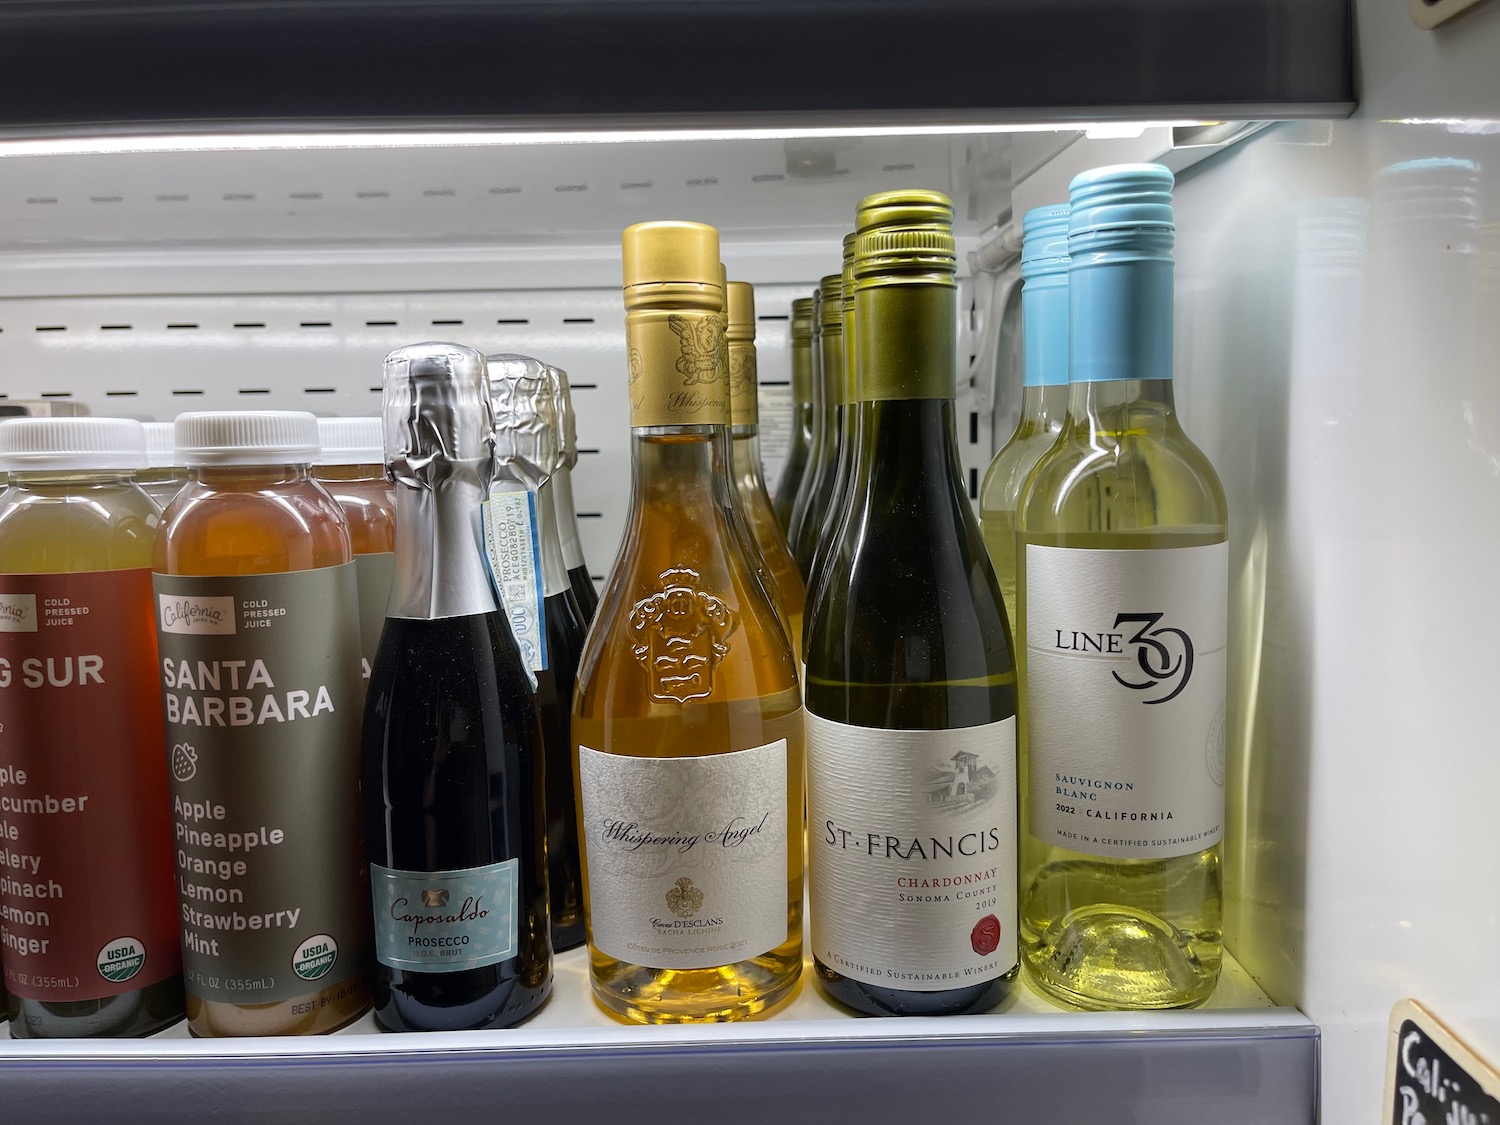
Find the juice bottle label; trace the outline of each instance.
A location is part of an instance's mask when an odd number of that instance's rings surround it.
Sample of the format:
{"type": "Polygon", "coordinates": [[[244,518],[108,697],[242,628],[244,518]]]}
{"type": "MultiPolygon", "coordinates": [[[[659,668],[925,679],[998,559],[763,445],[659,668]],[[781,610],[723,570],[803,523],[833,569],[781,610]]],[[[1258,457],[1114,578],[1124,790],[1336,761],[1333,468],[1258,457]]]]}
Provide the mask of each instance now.
{"type": "Polygon", "coordinates": [[[812,950],[822,964],[849,978],[892,989],[933,992],[979,984],[1010,972],[1017,964],[1015,719],[951,730],[897,730],[864,728],[806,715],[812,950]]]}
{"type": "Polygon", "coordinates": [[[394,568],[394,552],[381,552],[356,556],[355,560],[359,605],[360,644],[362,677],[368,683],[384,625],[394,568]]]}
{"type": "Polygon", "coordinates": [[[157,677],[151,571],[143,569],[55,575],[0,575],[0,939],[5,988],[18,996],[49,1002],[99,999],[133,991],[179,974],[181,962],[172,879],[171,833],[157,677]]]}
{"type": "Polygon", "coordinates": [[[712,968],[759,956],[787,941],[787,816],[788,750],[785,738],[763,746],[719,755],[676,758],[629,757],[579,746],[583,835],[587,856],[592,942],[600,951],[623,962],[672,969],[712,968]]]}
{"type": "Polygon", "coordinates": [[[1198,853],[1219,842],[1224,832],[1225,739],[1228,593],[1227,543],[1153,550],[1109,550],[1026,545],[1026,677],[1030,796],[1028,831],[1041,841],[1091,855],[1132,859],[1161,859],[1198,853]]]}
{"type": "Polygon", "coordinates": [[[225,577],[154,576],[173,815],[173,831],[186,989],[201,999],[239,1004],[283,1001],[343,980],[369,967],[370,923],[358,782],[358,760],[364,689],[360,674],[359,617],[354,564],[289,573],[225,577]]]}
{"type": "Polygon", "coordinates": [[[377,960],[393,968],[418,972],[452,972],[495,964],[515,957],[518,951],[519,884],[520,860],[514,859],[467,870],[412,872],[371,865],[377,960]]]}

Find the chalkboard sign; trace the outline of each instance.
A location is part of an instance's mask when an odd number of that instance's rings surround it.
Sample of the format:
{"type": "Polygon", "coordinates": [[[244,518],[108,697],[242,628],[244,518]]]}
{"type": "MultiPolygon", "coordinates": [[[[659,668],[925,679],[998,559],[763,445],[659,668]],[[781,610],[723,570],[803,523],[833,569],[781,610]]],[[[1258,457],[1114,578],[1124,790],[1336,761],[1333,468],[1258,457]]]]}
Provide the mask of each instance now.
{"type": "Polygon", "coordinates": [[[1403,1000],[1395,1006],[1390,1021],[1391,1037],[1386,1078],[1391,1108],[1390,1125],[1500,1125],[1500,1073],[1460,1042],[1429,1012],[1415,1001],[1403,1000]]]}

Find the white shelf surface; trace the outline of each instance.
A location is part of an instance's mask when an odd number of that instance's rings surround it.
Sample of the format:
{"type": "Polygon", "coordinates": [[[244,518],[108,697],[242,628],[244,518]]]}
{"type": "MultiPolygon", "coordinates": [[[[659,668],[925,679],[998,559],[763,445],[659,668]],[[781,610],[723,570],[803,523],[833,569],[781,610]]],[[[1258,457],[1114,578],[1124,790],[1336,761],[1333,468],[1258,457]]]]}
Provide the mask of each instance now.
{"type": "Polygon", "coordinates": [[[861,1019],[828,1001],[807,971],[796,998],[767,1019],[727,1025],[642,1027],[617,1023],[591,1001],[583,949],[558,956],[553,996],[535,1017],[519,1028],[484,1032],[391,1035],[378,1032],[371,1015],[333,1036],[202,1040],[189,1038],[185,1023],[147,1040],[0,1041],[0,1104],[19,1121],[76,1120],[102,1104],[111,1106],[110,1123],[202,1121],[210,1098],[225,1120],[257,1120],[294,1112],[300,1120],[327,1122],[396,1120],[439,1107],[450,1125],[519,1111],[547,1113],[549,1124],[648,1114],[653,1090],[670,1090],[671,1115],[712,1116],[716,1124],[765,1120],[907,1122],[925,1106],[940,1110],[941,1120],[1052,1123],[1098,1120],[1312,1125],[1317,1072],[1317,1029],[1295,1009],[1275,1007],[1237,963],[1228,959],[1218,991],[1201,1010],[1151,1013],[1084,1013],[1059,1010],[1022,983],[996,1011],[978,1017],[861,1019]]]}

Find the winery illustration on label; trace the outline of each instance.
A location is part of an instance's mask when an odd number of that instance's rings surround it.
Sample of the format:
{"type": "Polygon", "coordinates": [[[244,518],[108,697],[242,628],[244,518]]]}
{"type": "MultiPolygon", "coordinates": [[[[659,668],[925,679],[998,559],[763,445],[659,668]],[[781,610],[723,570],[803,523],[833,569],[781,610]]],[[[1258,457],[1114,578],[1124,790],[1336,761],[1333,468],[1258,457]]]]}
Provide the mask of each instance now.
{"type": "Polygon", "coordinates": [[[375,922],[376,957],[383,965],[417,972],[444,973],[496,964],[516,956],[518,949],[520,860],[511,859],[479,868],[456,871],[406,872],[371,864],[375,922]]]}
{"type": "Polygon", "coordinates": [[[660,589],[634,606],[629,623],[633,654],[645,666],[653,699],[681,703],[711,695],[714,670],[729,651],[728,640],[736,627],[735,614],[721,598],[700,589],[700,574],[688,568],[675,568],[662,573],[660,589]]]}
{"type": "Polygon", "coordinates": [[[1144,551],[1087,550],[1026,545],[1026,633],[1032,830],[1043,841],[1089,854],[1120,858],[1158,859],[1196,853],[1220,841],[1224,828],[1225,724],[1227,648],[1227,543],[1144,551]]]}
{"type": "Polygon", "coordinates": [[[95,1000],[130,992],[175,976],[181,969],[172,887],[166,780],[161,768],[162,720],[157,692],[150,570],[141,569],[58,575],[0,575],[0,942],[4,948],[4,987],[17,996],[47,1002],[95,1000]]]}
{"type": "Polygon", "coordinates": [[[759,747],[713,756],[653,759],[606,754],[580,745],[584,841],[587,857],[593,943],[602,952],[621,961],[659,968],[709,968],[757,957],[787,940],[787,742],[782,740],[759,747]]]}
{"type": "Polygon", "coordinates": [[[808,826],[812,888],[811,935],[813,953],[822,964],[849,978],[897,989],[937,992],[982,982],[1007,973],[1016,965],[1015,719],[954,730],[884,730],[842,724],[809,713],[806,718],[809,762],[808,826]]]}
{"type": "Polygon", "coordinates": [[[186,986],[196,997],[226,1002],[279,1001],[306,995],[311,981],[337,981],[363,970],[368,960],[369,928],[357,787],[357,754],[363,695],[354,563],[317,570],[224,578],[155,575],[168,769],[171,791],[172,839],[186,986]]]}

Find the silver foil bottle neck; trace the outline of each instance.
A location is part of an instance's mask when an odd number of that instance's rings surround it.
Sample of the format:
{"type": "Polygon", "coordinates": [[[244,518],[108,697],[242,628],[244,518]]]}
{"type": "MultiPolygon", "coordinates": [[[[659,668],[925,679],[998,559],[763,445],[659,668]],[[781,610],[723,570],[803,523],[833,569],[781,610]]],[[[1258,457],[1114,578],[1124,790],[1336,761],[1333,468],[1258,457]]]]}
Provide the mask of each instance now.
{"type": "Polygon", "coordinates": [[[578,461],[577,418],[572,402],[568,374],[560,368],[551,367],[556,383],[556,407],[559,423],[559,430],[561,445],[562,469],[571,470],[576,467],[578,461]]]}
{"type": "Polygon", "coordinates": [[[514,354],[499,354],[487,357],[490,391],[495,411],[495,453],[497,472],[537,490],[562,466],[556,369],[533,357],[514,354]]]}
{"type": "Polygon", "coordinates": [[[494,463],[494,418],[484,357],[473,349],[446,343],[424,343],[398,349],[385,358],[382,413],[386,466],[396,486],[397,518],[395,565],[387,616],[415,619],[434,619],[494,612],[498,605],[479,546],[480,506],[488,494],[494,463]]]}

